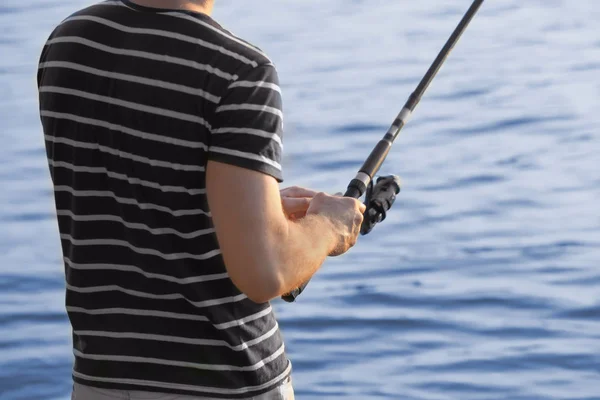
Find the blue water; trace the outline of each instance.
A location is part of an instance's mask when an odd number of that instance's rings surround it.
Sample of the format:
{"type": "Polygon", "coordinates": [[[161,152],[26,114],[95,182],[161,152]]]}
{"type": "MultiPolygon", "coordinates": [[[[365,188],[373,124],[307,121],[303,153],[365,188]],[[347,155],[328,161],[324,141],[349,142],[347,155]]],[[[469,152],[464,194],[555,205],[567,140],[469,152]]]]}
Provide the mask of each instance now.
{"type": "MultiPolygon", "coordinates": [[[[402,175],[404,189],[388,219],[344,257],[329,260],[296,304],[275,303],[294,368],[298,399],[514,399],[600,399],[600,2],[594,0],[487,1],[427,93],[395,145],[381,172],[402,175]]],[[[378,0],[262,0],[258,1],[216,0],[215,18],[235,33],[258,44],[269,53],[279,68],[284,94],[286,116],[286,182],[332,192],[343,191],[374,144],[382,136],[468,6],[471,0],[388,1],[378,0]]],[[[69,397],[71,364],[70,331],[63,304],[63,273],[51,191],[38,115],[35,87],[36,62],[44,41],[55,23],[89,2],[80,0],[2,0],[0,7],[0,363],[0,398],[4,400],[31,399],[65,399],[69,397]]]]}

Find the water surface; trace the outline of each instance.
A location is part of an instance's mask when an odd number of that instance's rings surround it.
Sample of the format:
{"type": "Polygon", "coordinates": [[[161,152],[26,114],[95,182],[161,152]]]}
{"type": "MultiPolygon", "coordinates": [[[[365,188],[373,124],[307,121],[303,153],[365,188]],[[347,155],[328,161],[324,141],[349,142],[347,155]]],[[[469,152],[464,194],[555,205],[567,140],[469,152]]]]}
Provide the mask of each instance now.
{"type": "MultiPolygon", "coordinates": [[[[537,399],[600,399],[600,116],[600,2],[589,0],[528,0],[487,1],[399,137],[381,172],[402,175],[404,188],[390,216],[346,256],[328,261],[296,304],[275,303],[293,364],[297,396],[301,399],[537,399]]],[[[286,112],[286,185],[302,185],[332,192],[343,190],[377,140],[382,136],[469,5],[469,0],[431,0],[426,2],[314,0],[262,0],[258,2],[216,0],[215,18],[235,33],[259,45],[270,54],[280,72],[286,112]]],[[[0,214],[0,397],[5,400],[69,398],[71,365],[70,332],[64,309],[63,270],[35,93],[36,64],[43,43],[55,24],[89,2],[78,0],[24,2],[4,0],[0,6],[0,214]]]]}

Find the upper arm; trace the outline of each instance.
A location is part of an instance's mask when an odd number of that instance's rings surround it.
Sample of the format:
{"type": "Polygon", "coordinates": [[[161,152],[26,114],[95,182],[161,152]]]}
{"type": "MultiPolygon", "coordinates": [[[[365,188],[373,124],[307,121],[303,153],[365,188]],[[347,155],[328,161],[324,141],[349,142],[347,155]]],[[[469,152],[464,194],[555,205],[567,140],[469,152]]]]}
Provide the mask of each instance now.
{"type": "Polygon", "coordinates": [[[273,278],[268,274],[270,265],[277,257],[272,253],[277,249],[273,244],[278,232],[285,231],[286,219],[282,209],[278,183],[283,180],[281,167],[283,122],[281,94],[275,68],[269,64],[256,67],[241,74],[238,80],[230,85],[217,108],[213,119],[206,174],[207,197],[218,240],[229,275],[240,290],[248,294],[264,281],[273,278]]]}

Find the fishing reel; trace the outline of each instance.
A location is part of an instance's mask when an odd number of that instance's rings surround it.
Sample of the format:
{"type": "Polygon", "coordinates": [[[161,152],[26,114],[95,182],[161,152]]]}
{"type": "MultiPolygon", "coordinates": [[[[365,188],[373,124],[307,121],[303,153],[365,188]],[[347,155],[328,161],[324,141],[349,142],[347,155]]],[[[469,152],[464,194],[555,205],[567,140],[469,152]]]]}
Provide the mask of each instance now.
{"type": "Polygon", "coordinates": [[[397,195],[401,189],[401,181],[399,177],[394,175],[379,177],[374,185],[371,179],[366,191],[364,204],[367,206],[364,215],[364,219],[361,228],[361,234],[365,235],[371,232],[375,225],[385,220],[388,211],[394,203],[397,195]]]}

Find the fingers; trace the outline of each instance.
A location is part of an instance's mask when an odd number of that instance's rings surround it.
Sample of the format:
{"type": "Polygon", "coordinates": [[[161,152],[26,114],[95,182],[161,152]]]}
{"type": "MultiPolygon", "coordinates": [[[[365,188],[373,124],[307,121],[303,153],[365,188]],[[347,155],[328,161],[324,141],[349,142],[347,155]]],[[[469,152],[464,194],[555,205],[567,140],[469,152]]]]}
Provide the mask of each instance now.
{"type": "Polygon", "coordinates": [[[303,198],[287,197],[282,197],[282,204],[285,214],[289,216],[294,216],[296,217],[304,215],[308,209],[311,202],[311,198],[301,197],[303,198]]]}
{"type": "Polygon", "coordinates": [[[318,192],[313,190],[301,187],[296,186],[292,186],[281,190],[280,193],[282,197],[303,198],[313,198],[318,192]]]}
{"type": "Polygon", "coordinates": [[[359,203],[359,209],[362,215],[366,210],[366,205],[364,203],[360,202],[359,203]]]}

